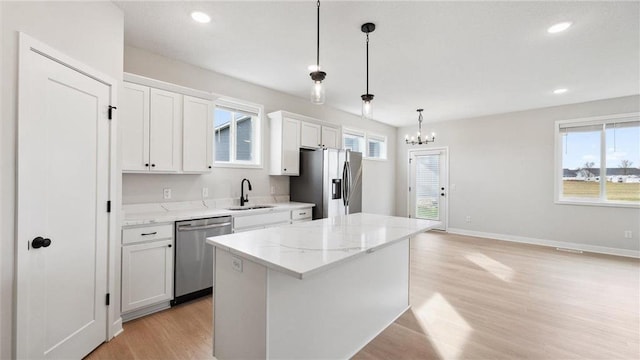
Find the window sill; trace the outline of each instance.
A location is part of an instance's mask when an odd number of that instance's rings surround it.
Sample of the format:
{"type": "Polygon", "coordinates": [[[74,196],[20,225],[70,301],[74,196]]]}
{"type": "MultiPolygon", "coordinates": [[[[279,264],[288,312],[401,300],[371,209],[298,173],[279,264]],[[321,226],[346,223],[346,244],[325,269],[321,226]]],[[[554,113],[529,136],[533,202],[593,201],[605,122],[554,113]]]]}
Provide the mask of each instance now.
{"type": "Polygon", "coordinates": [[[384,162],[388,160],[385,158],[377,158],[367,157],[363,157],[363,160],[371,160],[375,161],[384,162]]]}
{"type": "Polygon", "coordinates": [[[262,164],[249,164],[237,163],[233,163],[229,162],[231,163],[214,163],[213,167],[216,168],[235,168],[254,169],[263,169],[263,168],[262,164]]]}
{"type": "Polygon", "coordinates": [[[583,200],[573,199],[561,199],[556,201],[553,203],[560,205],[570,205],[589,206],[608,207],[631,208],[640,208],[640,203],[636,203],[614,202],[613,201],[607,202],[600,202],[583,200]]]}

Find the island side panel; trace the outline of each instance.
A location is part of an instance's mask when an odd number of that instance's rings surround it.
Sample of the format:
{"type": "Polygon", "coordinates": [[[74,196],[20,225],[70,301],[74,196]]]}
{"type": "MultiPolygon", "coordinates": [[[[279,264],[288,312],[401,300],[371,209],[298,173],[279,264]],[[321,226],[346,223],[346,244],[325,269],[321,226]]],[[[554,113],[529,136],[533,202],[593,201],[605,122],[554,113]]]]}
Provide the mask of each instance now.
{"type": "Polygon", "coordinates": [[[266,359],[266,291],[267,269],[263,266],[237,256],[219,248],[215,248],[215,281],[213,305],[214,323],[214,356],[219,359],[266,359]],[[241,269],[238,265],[239,260],[241,269]]]}
{"type": "Polygon", "coordinates": [[[389,325],[409,307],[409,240],[407,239],[300,280],[269,268],[268,273],[268,343],[267,350],[269,359],[305,359],[320,358],[343,359],[350,358],[389,325]]]}

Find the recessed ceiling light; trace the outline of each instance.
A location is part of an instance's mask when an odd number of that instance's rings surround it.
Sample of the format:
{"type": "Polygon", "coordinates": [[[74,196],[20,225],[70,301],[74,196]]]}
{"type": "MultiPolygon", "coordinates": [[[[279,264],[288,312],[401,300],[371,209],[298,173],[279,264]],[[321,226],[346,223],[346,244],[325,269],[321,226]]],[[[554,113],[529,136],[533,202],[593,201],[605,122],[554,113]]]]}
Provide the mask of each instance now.
{"type": "Polygon", "coordinates": [[[565,88],[558,88],[553,91],[554,94],[562,94],[567,92],[569,90],[565,88]]]}
{"type": "Polygon", "coordinates": [[[194,21],[201,23],[209,23],[211,20],[210,16],[203,12],[197,11],[195,11],[191,13],[191,16],[194,21]]]}
{"type": "Polygon", "coordinates": [[[570,27],[572,26],[572,22],[561,22],[549,27],[547,31],[550,33],[558,33],[566,30],[570,27]]]}

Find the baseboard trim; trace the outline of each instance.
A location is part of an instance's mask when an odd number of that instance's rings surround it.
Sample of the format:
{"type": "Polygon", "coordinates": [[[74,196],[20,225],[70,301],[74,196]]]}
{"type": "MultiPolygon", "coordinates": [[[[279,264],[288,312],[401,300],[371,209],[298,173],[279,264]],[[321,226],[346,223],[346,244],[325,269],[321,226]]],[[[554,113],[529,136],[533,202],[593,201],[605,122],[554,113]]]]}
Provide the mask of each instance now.
{"type": "Polygon", "coordinates": [[[110,340],[119,335],[123,332],[123,322],[122,317],[119,317],[112,325],[112,329],[113,333],[110,339],[110,340]]]}
{"type": "Polygon", "coordinates": [[[635,258],[640,258],[640,251],[631,250],[598,246],[576,243],[550,240],[510,235],[475,231],[457,228],[449,228],[447,232],[454,234],[478,237],[504,241],[523,243],[558,248],[563,248],[587,252],[611,255],[635,258]]]}

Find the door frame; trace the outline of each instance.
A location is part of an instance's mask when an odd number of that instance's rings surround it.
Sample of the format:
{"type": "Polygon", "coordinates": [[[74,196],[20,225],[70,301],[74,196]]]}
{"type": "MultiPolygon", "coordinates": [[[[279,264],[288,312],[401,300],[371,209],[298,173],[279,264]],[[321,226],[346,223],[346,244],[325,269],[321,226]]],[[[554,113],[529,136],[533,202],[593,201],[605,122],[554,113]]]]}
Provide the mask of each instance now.
{"type": "Polygon", "coordinates": [[[407,217],[411,212],[411,193],[409,190],[412,181],[411,174],[411,165],[410,160],[413,153],[428,151],[439,151],[444,152],[445,159],[444,164],[446,168],[444,172],[445,178],[445,197],[444,201],[446,210],[445,211],[444,232],[448,232],[449,214],[450,214],[449,203],[450,185],[449,148],[448,146],[444,146],[440,147],[418,148],[412,148],[407,151],[407,182],[406,186],[407,198],[407,217]]]}
{"type": "MultiPolygon", "coordinates": [[[[107,293],[111,295],[110,305],[105,306],[107,322],[105,330],[105,341],[109,340],[122,331],[122,322],[117,299],[120,292],[118,277],[119,245],[118,241],[120,205],[118,189],[118,177],[117,118],[117,111],[113,111],[112,119],[109,124],[109,143],[108,196],[111,202],[111,208],[107,215],[107,273],[106,285],[107,293]]],[[[19,31],[18,88],[17,139],[16,150],[17,173],[15,206],[18,207],[19,197],[20,127],[20,119],[28,113],[29,104],[24,100],[29,98],[25,89],[24,82],[29,80],[32,72],[32,64],[27,60],[32,52],[56,62],[108,86],[111,105],[117,107],[117,91],[120,81],[95,69],[88,65],[66,55],[62,52],[19,31]]],[[[16,216],[14,225],[15,237],[15,257],[16,261],[14,277],[14,315],[13,337],[15,356],[21,358],[25,357],[29,334],[23,332],[27,314],[25,305],[30,294],[24,286],[29,264],[25,256],[23,239],[19,239],[19,226],[23,220],[16,216]]]]}

